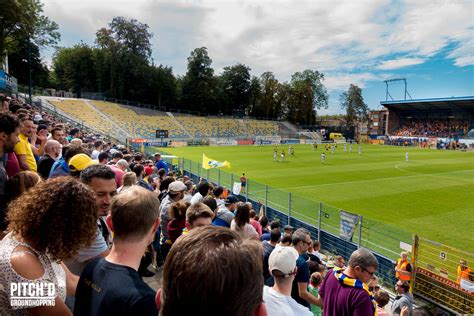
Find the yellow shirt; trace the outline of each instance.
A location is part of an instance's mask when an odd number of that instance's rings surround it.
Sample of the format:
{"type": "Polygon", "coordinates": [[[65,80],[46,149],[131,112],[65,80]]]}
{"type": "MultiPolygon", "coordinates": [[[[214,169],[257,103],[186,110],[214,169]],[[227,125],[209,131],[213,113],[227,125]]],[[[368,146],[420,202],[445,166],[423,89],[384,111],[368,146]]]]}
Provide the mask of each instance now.
{"type": "MultiPolygon", "coordinates": [[[[37,166],[36,161],[33,154],[30,143],[28,142],[28,138],[24,135],[20,133],[19,136],[19,142],[15,145],[14,150],[14,151],[17,156],[20,155],[25,155],[26,157],[26,162],[29,166],[30,170],[36,172],[37,170],[37,166]]],[[[21,169],[21,165],[20,164],[20,168],[21,172],[26,170],[21,169]]]]}

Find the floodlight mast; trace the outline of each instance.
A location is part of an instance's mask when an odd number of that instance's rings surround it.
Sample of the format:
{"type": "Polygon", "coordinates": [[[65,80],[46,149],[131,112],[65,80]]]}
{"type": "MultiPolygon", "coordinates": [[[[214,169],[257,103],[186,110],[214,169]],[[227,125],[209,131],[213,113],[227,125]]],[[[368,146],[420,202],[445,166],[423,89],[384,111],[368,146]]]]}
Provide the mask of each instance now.
{"type": "Polygon", "coordinates": [[[392,102],[394,100],[392,96],[390,95],[389,90],[389,83],[392,82],[398,82],[403,81],[404,83],[405,90],[404,91],[404,100],[407,100],[407,95],[409,96],[412,101],[412,98],[407,89],[407,83],[406,78],[392,78],[394,79],[389,79],[384,81],[386,84],[386,101],[388,101],[388,98],[389,96],[392,102]]]}

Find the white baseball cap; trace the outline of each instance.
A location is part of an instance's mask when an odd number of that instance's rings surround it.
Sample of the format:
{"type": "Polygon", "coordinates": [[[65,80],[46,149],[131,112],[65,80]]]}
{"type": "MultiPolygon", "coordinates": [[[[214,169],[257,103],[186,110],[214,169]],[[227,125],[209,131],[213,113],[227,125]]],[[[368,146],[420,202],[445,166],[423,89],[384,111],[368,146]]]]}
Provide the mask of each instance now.
{"type": "Polygon", "coordinates": [[[168,191],[171,192],[179,192],[186,191],[187,189],[186,185],[181,181],[175,181],[169,184],[168,191]]]}
{"type": "Polygon", "coordinates": [[[271,253],[269,257],[269,271],[278,270],[285,275],[285,278],[295,272],[296,262],[299,256],[298,253],[294,247],[284,246],[286,247],[276,247],[271,253]]]}

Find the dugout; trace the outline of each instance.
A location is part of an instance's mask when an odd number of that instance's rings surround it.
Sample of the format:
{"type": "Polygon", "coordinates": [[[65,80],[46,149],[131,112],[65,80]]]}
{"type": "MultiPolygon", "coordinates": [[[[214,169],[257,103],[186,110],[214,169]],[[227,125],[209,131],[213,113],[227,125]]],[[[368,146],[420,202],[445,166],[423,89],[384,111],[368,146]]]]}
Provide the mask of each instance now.
{"type": "Polygon", "coordinates": [[[438,98],[410,100],[388,101],[382,101],[379,103],[388,110],[388,115],[385,134],[389,135],[402,126],[410,120],[458,120],[468,121],[468,131],[474,129],[474,96],[468,96],[466,97],[438,98]]]}

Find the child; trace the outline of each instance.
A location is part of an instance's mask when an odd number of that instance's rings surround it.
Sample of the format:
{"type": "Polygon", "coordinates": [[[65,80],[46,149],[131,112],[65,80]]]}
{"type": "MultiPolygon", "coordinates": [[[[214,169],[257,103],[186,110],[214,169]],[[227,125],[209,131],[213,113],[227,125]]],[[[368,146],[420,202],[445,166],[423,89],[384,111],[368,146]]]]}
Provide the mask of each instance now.
{"type": "Polygon", "coordinates": [[[377,315],[380,316],[388,316],[391,315],[384,310],[384,306],[387,305],[390,300],[389,293],[383,290],[378,290],[380,291],[375,292],[374,297],[375,302],[376,300],[377,306],[377,315]]]}
{"type": "MultiPolygon", "coordinates": [[[[315,272],[311,274],[310,282],[308,287],[308,291],[313,295],[318,298],[318,295],[319,289],[323,279],[320,273],[319,272],[315,272]]],[[[322,315],[322,311],[320,307],[315,305],[311,305],[311,310],[313,313],[313,315],[317,316],[322,315]]]]}

